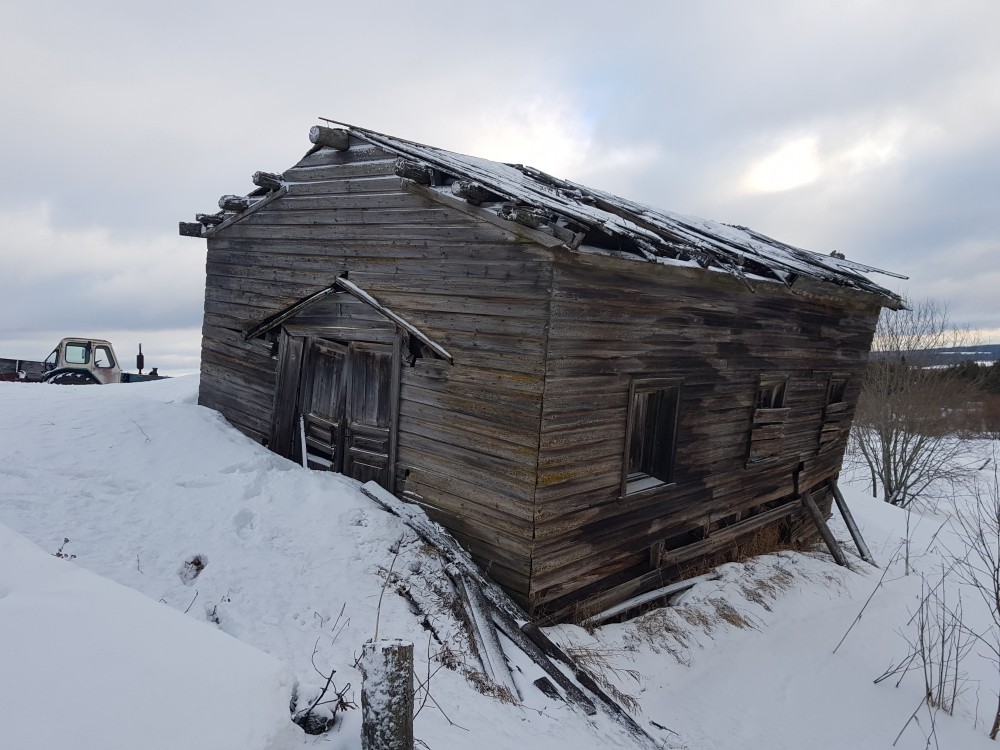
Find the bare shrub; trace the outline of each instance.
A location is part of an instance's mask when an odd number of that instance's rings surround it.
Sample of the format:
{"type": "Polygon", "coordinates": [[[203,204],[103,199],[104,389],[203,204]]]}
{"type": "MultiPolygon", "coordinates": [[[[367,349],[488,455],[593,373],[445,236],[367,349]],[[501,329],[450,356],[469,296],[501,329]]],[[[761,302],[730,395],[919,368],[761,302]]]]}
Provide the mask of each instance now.
{"type": "Polygon", "coordinates": [[[940,579],[932,587],[923,576],[921,602],[910,621],[915,630],[907,638],[909,653],[898,665],[893,664],[875,680],[876,684],[896,676],[897,688],[908,673],[918,672],[923,680],[923,696],[917,708],[904,724],[896,738],[897,742],[911,722],[917,721],[918,714],[923,710],[927,713],[927,746],[937,746],[936,719],[939,710],[953,716],[959,697],[966,691],[968,676],[961,664],[972,649],[976,636],[965,624],[961,595],[954,604],[948,600],[948,587],[944,585],[949,571],[942,567],[940,579]]]}
{"type": "Polygon", "coordinates": [[[942,369],[926,366],[925,349],[972,345],[969,331],[951,328],[945,308],[931,301],[912,303],[911,309],[893,312],[884,310],[879,320],[872,347],[873,353],[865,372],[863,389],[857,405],[851,439],[855,455],[860,456],[869,475],[873,494],[903,508],[936,483],[960,484],[971,479],[976,456],[974,446],[962,438],[961,421],[956,419],[978,395],[978,385],[955,374],[952,368],[942,369]]]}

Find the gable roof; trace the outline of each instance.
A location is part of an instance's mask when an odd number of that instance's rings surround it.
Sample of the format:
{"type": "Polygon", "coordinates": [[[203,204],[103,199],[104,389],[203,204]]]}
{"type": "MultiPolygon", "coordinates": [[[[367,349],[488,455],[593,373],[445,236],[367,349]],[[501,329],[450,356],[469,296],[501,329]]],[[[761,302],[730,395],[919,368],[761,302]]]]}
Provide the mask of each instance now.
{"type": "MultiPolygon", "coordinates": [[[[324,118],[319,118],[342,129],[314,128],[310,139],[319,131],[329,131],[347,148],[350,136],[378,147],[399,157],[396,172],[411,189],[509,228],[519,228],[520,232],[550,247],[562,246],[582,252],[596,252],[661,264],[697,266],[729,273],[752,290],[758,280],[784,283],[794,291],[853,290],[874,296],[879,305],[897,310],[905,305],[900,296],[868,279],[866,274],[879,273],[905,280],[905,276],[845,259],[842,253],[819,254],[787,244],[743,226],[730,225],[653,208],[585,185],[554,177],[534,168],[464,155],[324,118]],[[428,188],[407,178],[415,174],[428,188]]],[[[223,195],[220,214],[197,216],[204,226],[181,222],[181,234],[209,237],[285,194],[295,185],[282,184],[281,176],[258,172],[253,181],[262,186],[245,197],[223,195]],[[257,181],[260,174],[270,181],[257,181]]],[[[317,144],[310,153],[323,147],[317,144]]]]}
{"type": "Polygon", "coordinates": [[[510,204],[535,209],[555,226],[583,234],[572,247],[593,237],[603,237],[602,245],[619,248],[617,253],[659,263],[690,263],[731,273],[752,288],[751,277],[776,279],[792,287],[802,277],[876,295],[881,305],[895,309],[903,305],[901,297],[869,280],[864,274],[875,272],[899,278],[904,276],[848,260],[840,254],[823,255],[794,247],[742,226],[734,226],[657,209],[568,180],[559,179],[534,168],[468,156],[335,121],[324,121],[344,127],[350,134],[407,159],[423,163],[442,173],[444,184],[432,187],[435,192],[452,193],[457,180],[477,183],[497,199],[483,206],[503,218],[511,218],[510,204]]]}

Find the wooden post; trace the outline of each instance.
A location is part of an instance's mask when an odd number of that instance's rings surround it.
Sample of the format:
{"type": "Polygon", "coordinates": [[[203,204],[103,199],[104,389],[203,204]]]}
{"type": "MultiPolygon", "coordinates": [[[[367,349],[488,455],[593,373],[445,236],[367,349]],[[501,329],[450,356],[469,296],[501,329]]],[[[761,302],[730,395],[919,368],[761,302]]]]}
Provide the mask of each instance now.
{"type": "Polygon", "coordinates": [[[862,559],[875,567],[878,567],[865,542],[849,508],[840,490],[836,480],[831,480],[829,484],[838,507],[852,537],[858,549],[862,559]]]}
{"type": "Polygon", "coordinates": [[[362,710],[362,750],[414,750],[413,723],[413,644],[396,640],[364,644],[360,667],[363,677],[361,700],[362,710]]]}
{"type": "Polygon", "coordinates": [[[851,568],[843,552],[838,545],[814,500],[809,492],[806,491],[801,493],[800,498],[802,503],[810,515],[836,562],[843,567],[851,568]]]}

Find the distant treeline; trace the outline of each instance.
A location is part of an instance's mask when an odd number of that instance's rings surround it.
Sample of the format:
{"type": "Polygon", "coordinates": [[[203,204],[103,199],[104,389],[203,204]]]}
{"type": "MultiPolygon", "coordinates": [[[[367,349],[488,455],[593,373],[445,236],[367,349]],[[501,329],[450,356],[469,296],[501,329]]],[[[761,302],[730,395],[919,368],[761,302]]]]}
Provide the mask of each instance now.
{"type": "Polygon", "coordinates": [[[988,366],[969,360],[953,366],[946,368],[946,374],[968,382],[977,383],[983,392],[994,394],[1000,394],[1000,362],[994,362],[988,366]]]}

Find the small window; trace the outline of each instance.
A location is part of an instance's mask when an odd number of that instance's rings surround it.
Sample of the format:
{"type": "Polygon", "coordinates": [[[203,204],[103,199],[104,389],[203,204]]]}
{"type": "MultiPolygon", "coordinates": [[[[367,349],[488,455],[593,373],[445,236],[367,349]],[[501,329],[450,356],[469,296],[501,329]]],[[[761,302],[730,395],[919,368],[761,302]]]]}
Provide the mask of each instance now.
{"type": "Polygon", "coordinates": [[[849,408],[846,402],[846,391],[849,380],[848,376],[844,374],[834,374],[829,377],[827,384],[826,402],[822,412],[822,419],[819,432],[818,451],[824,451],[836,444],[841,444],[842,438],[846,437],[849,413],[849,408]]]}
{"type": "Polygon", "coordinates": [[[44,365],[45,365],[49,368],[55,367],[58,362],[58,349],[54,349],[48,356],[44,361],[44,365]]]}
{"type": "Polygon", "coordinates": [[[630,388],[630,403],[623,483],[623,494],[630,494],[673,482],[680,389],[679,383],[667,386],[664,380],[634,380],[630,388]]]}
{"type": "Polygon", "coordinates": [[[111,368],[115,366],[115,360],[109,348],[103,345],[98,345],[94,347],[94,352],[95,366],[99,368],[111,368]]]}
{"type": "Polygon", "coordinates": [[[778,375],[763,375],[759,381],[751,421],[747,465],[775,458],[780,455],[784,436],[784,424],[788,415],[788,410],[785,405],[788,378],[778,375]]]}
{"type": "Polygon", "coordinates": [[[847,378],[831,378],[829,383],[827,397],[827,405],[835,404],[844,402],[847,384],[847,378]]]}
{"type": "Polygon", "coordinates": [[[90,357],[90,348],[88,344],[78,343],[68,343],[65,347],[65,360],[66,364],[87,364],[90,357]]]}
{"type": "Polygon", "coordinates": [[[758,389],[756,407],[758,409],[774,409],[783,408],[785,398],[786,380],[762,380],[759,385],[758,389]]]}

